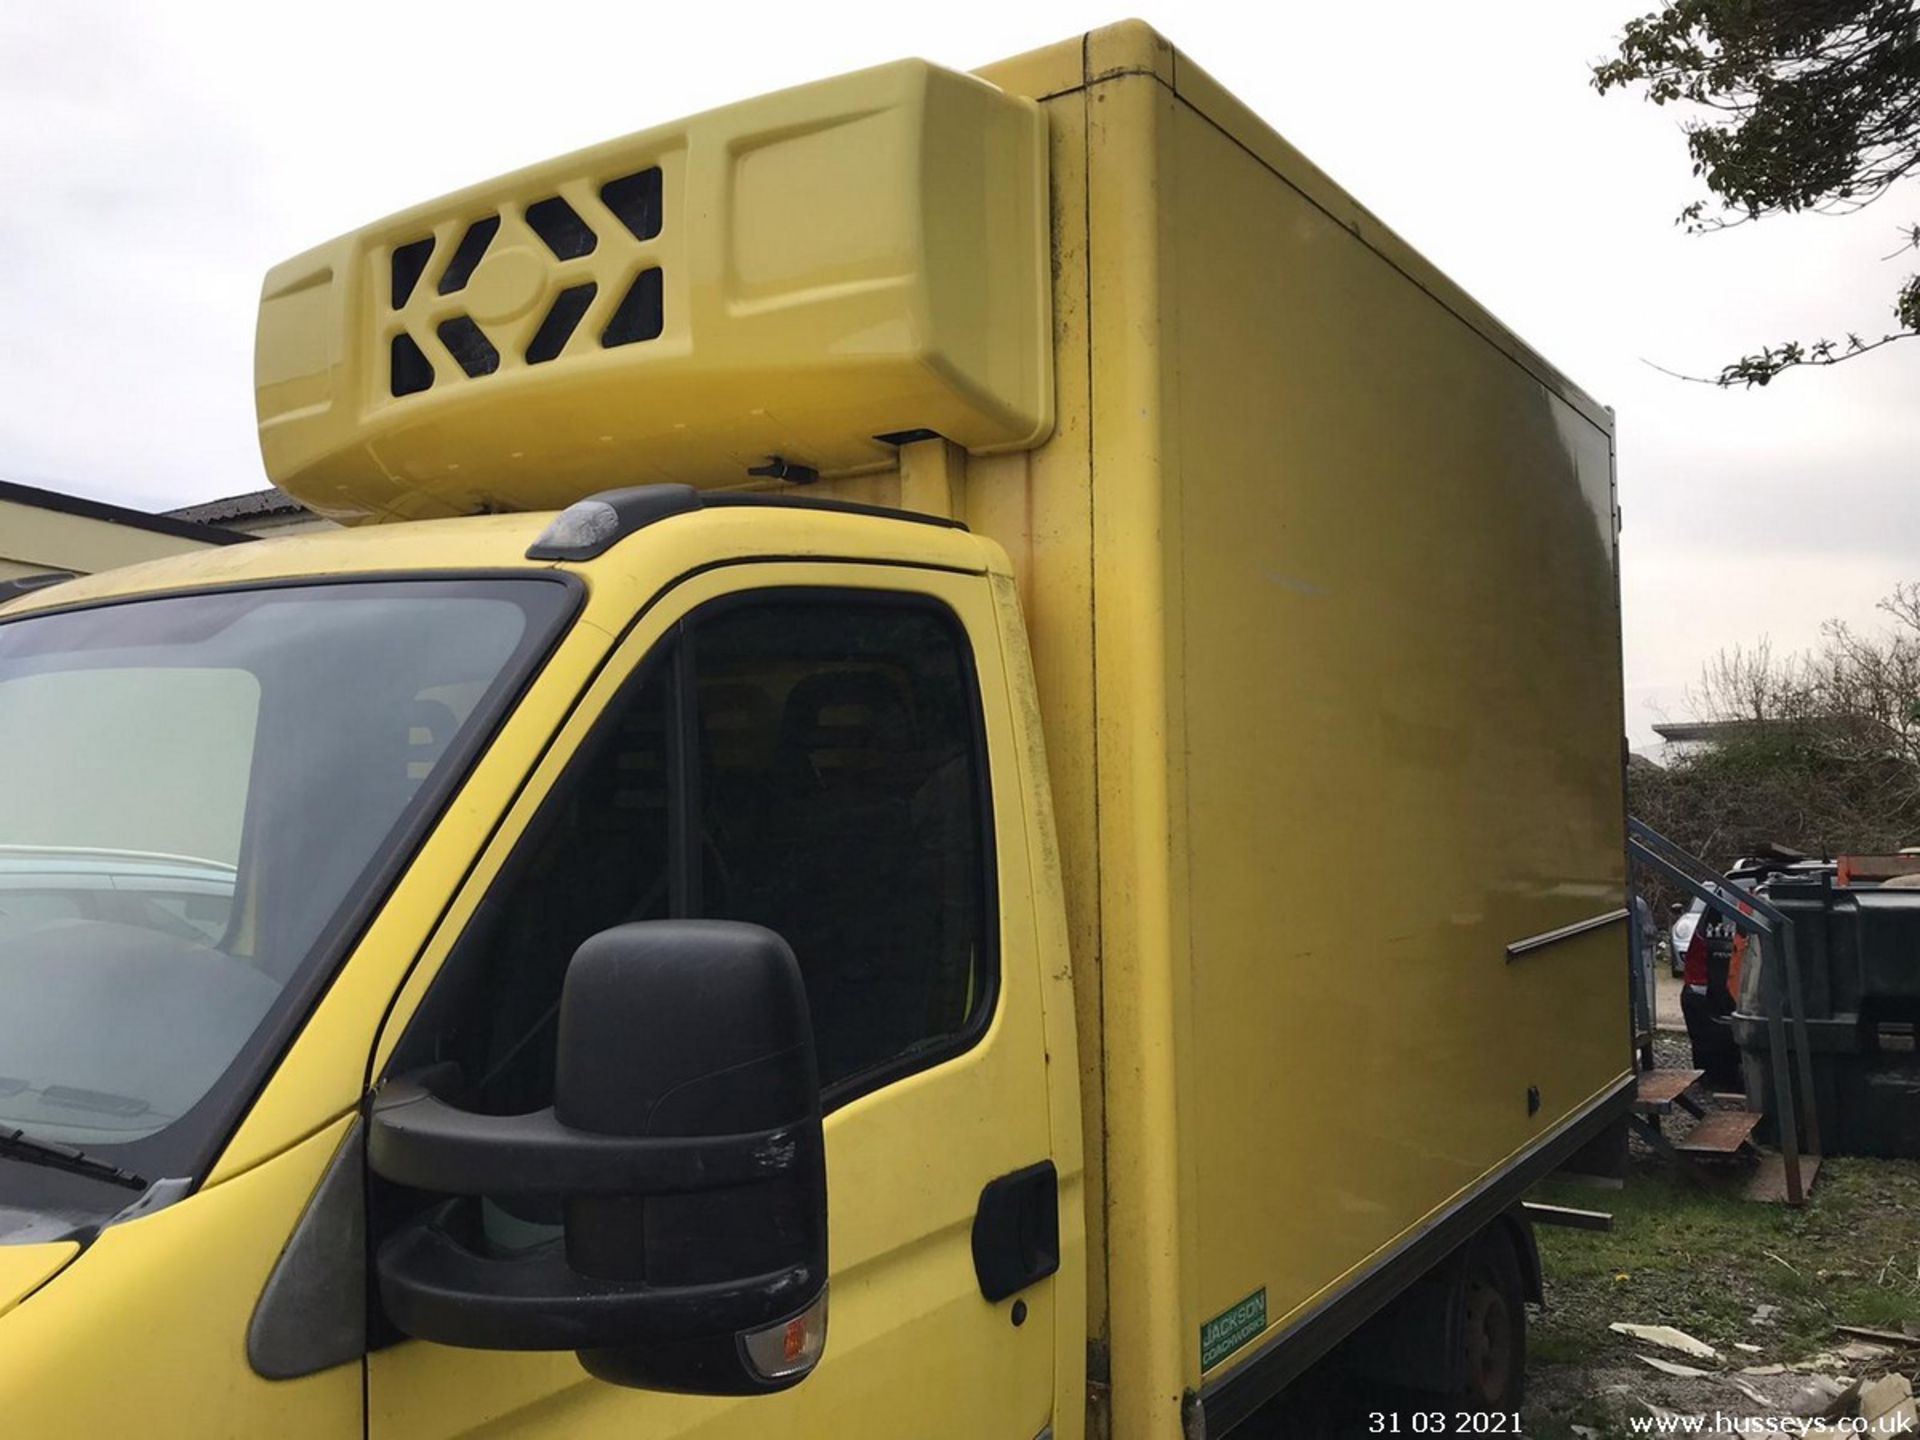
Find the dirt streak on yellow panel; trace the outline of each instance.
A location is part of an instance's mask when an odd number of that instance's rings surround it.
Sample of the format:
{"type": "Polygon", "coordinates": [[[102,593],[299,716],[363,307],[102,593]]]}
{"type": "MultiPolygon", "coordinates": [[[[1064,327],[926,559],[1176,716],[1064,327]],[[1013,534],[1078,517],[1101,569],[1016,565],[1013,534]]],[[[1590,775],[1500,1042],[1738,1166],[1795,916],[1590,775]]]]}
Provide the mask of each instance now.
{"type": "Polygon", "coordinates": [[[1191,1379],[1183,1317],[1191,1314],[1191,1148],[1178,1140],[1186,1132],[1183,1087],[1189,1011],[1175,971],[1177,774],[1168,761],[1181,743],[1168,693],[1178,681],[1177,634],[1169,624],[1181,594],[1179,522],[1167,490],[1170,457],[1178,451],[1180,418],[1167,407],[1162,187],[1171,96],[1154,77],[1130,72],[1089,92],[1089,206],[1095,554],[1095,628],[1103,1034],[1106,1047],[1108,1319],[1115,1387],[1113,1421],[1116,1435],[1167,1434],[1191,1379]]]}

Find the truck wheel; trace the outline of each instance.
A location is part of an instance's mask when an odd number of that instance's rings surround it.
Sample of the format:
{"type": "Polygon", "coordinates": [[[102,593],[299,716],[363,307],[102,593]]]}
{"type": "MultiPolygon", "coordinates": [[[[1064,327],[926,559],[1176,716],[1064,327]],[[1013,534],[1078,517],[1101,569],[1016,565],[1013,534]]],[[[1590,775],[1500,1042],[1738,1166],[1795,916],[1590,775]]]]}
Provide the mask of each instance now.
{"type": "Polygon", "coordinates": [[[1495,1225],[1478,1237],[1469,1253],[1462,1292],[1463,1386],[1461,1402],[1470,1409],[1509,1413],[1519,1408],[1524,1394],[1526,1355],[1526,1316],[1523,1280],[1514,1247],[1501,1227],[1495,1225]]]}

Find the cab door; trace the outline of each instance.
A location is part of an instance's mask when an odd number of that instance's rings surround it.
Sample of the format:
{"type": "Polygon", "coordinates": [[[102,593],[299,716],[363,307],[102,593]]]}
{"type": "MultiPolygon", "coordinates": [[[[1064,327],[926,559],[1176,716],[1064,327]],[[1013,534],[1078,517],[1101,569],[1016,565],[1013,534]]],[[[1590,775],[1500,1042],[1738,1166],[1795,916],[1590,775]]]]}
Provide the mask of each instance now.
{"type": "MultiPolygon", "coordinates": [[[[765,563],[714,568],[681,583],[647,613],[590,691],[456,900],[376,1052],[376,1074],[456,1063],[497,1114],[551,1102],[555,1007],[567,960],[587,935],[626,921],[689,915],[755,921],[783,934],[802,964],[823,1086],[829,1203],[829,1319],[824,1359],[798,1387],[772,1396],[730,1399],[643,1392],[589,1378],[572,1355],[470,1352],[388,1334],[367,1361],[371,1440],[456,1436],[836,1437],[874,1435],[1030,1440],[1052,1421],[1056,1282],[1019,1237],[1055,1220],[1038,964],[1014,726],[986,577],[875,564],[765,563]]],[[[507,1247],[550,1242],[555,1215],[483,1202],[488,1237],[507,1247]]],[[[370,1193],[370,1245],[405,1196],[370,1193]]]]}

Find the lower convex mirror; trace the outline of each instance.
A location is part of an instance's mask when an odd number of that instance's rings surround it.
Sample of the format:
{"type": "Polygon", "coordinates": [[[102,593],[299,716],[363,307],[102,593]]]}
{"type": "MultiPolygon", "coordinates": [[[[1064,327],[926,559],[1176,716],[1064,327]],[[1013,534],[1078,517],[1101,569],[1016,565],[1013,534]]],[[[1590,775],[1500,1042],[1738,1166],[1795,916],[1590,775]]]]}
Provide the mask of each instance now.
{"type": "Polygon", "coordinates": [[[818,1363],[826,1340],[826,1188],[817,1074],[805,993],[793,954],[779,936],[756,926],[714,921],[662,921],[625,924],[591,937],[572,958],[561,997],[554,1106],[529,1115],[490,1116],[455,1107],[433,1075],[394,1080],[378,1093],[369,1130],[369,1162],[375,1173],[403,1185],[452,1197],[401,1227],[378,1250],[379,1293],[389,1318],[407,1334],[441,1343],[509,1350],[575,1349],[591,1374],[622,1385],[710,1394],[757,1394],[795,1385],[818,1363]],[[483,1241],[476,1197],[557,1203],[564,1222],[562,1239],[502,1256],[483,1241]]]}

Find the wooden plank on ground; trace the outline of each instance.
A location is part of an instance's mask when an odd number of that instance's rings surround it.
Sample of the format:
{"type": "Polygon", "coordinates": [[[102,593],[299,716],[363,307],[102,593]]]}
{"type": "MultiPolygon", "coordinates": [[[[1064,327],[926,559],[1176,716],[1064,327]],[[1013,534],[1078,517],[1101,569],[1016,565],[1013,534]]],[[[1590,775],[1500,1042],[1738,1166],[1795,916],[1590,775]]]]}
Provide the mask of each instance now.
{"type": "MultiPolygon", "coordinates": [[[[1746,1199],[1766,1203],[1787,1203],[1786,1169],[1783,1158],[1776,1152],[1764,1152],[1754,1174],[1750,1177],[1745,1192],[1746,1199]]],[[[1801,1188],[1803,1196],[1810,1195],[1821,1164],[1819,1156],[1803,1155],[1800,1159],[1801,1188]]]]}
{"type": "Polygon", "coordinates": [[[1675,1143],[1675,1149],[1685,1154],[1699,1156],[1729,1156],[1739,1153],[1762,1118],[1757,1112],[1741,1110],[1717,1110],[1708,1113],[1690,1132],[1675,1143]]]}

